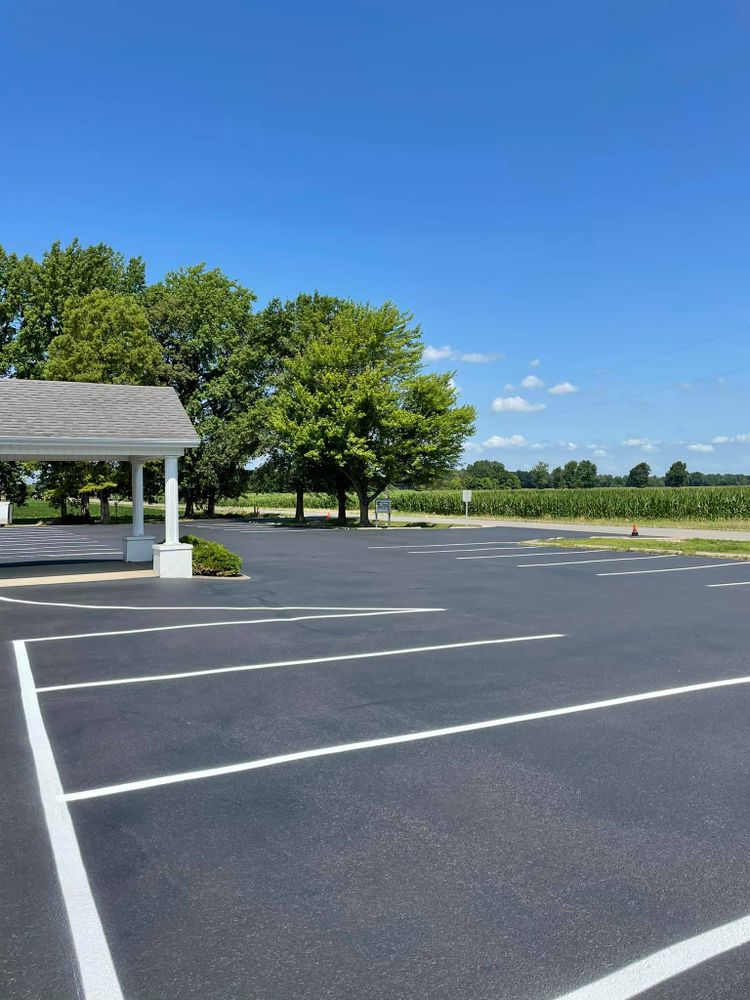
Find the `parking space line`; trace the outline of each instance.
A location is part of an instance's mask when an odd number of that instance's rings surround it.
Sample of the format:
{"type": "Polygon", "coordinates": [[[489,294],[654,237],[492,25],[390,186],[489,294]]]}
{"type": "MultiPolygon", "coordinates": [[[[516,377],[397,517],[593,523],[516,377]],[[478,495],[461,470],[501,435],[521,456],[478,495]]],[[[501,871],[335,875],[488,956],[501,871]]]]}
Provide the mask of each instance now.
{"type": "Polygon", "coordinates": [[[545,640],[565,637],[563,633],[511,637],[378,651],[322,657],[223,667],[148,676],[131,677],[43,686],[36,688],[37,694],[74,689],[95,688],[118,685],[182,679],[212,675],[277,668],[310,665],[440,651],[444,650],[545,640]]]}
{"type": "Polygon", "coordinates": [[[658,559],[667,559],[676,558],[676,555],[668,554],[663,555],[637,556],[632,556],[598,559],[589,559],[571,560],[566,562],[562,562],[529,564],[519,564],[519,568],[538,568],[548,566],[563,566],[599,563],[611,563],[623,561],[642,561],[658,559]]]}
{"type": "MultiPolygon", "coordinates": [[[[565,551],[559,552],[542,552],[534,551],[527,553],[514,553],[510,555],[503,555],[499,556],[491,555],[467,556],[459,555],[455,556],[457,560],[466,561],[481,559],[507,559],[533,557],[543,558],[562,556],[568,556],[569,552],[565,551]]],[[[591,549],[587,552],[599,552],[608,551],[607,549],[591,549]]]]}
{"type": "Polygon", "coordinates": [[[734,587],[739,586],[750,586],[750,581],[740,581],[738,582],[726,582],[715,584],[711,584],[705,585],[709,588],[734,587]]]}
{"type": "Polygon", "coordinates": [[[660,950],[594,982],[561,996],[556,1000],[628,1000],[659,984],[691,969],[719,955],[748,943],[750,939],[750,915],[748,915],[660,950]]]}
{"type": "Polygon", "coordinates": [[[274,618],[232,620],[226,621],[199,623],[191,623],[96,632],[68,634],[26,638],[25,643],[53,641],[150,633],[168,631],[229,626],[254,625],[273,623],[293,622],[313,620],[370,617],[388,615],[413,614],[437,612],[446,610],[442,608],[416,608],[381,611],[310,615],[274,618]]]}
{"type": "Polygon", "coordinates": [[[397,544],[368,546],[369,550],[405,549],[451,548],[482,545],[521,545],[523,540],[515,542],[503,540],[496,540],[494,541],[467,541],[459,543],[433,543],[421,545],[419,543],[403,544],[397,544]]]}
{"type": "Polygon", "coordinates": [[[67,558],[109,555],[122,555],[122,549],[111,550],[81,551],[76,550],[70,551],[63,551],[40,553],[15,554],[11,553],[4,554],[0,552],[0,561],[16,561],[26,562],[35,559],[53,559],[63,557],[67,558]]]}
{"type": "Polygon", "coordinates": [[[328,611],[351,612],[420,610],[424,609],[408,609],[392,607],[348,606],[303,606],[235,605],[161,606],[117,605],[96,605],[23,599],[0,596],[0,601],[8,603],[49,607],[59,607],[90,610],[165,611],[235,611],[239,612],[254,611],[276,612],[283,611],[328,611]]]}
{"type": "MultiPolygon", "coordinates": [[[[408,555],[424,555],[447,554],[456,555],[457,551],[455,548],[435,549],[429,551],[420,549],[407,551],[408,555]]],[[[518,552],[518,547],[512,546],[496,546],[498,547],[478,548],[465,548],[458,550],[461,552],[482,552],[505,551],[518,552]]],[[[530,548],[533,554],[541,555],[541,552],[533,552],[534,549],[545,548],[544,546],[535,546],[530,548]]]]}
{"type": "Polygon", "coordinates": [[[589,703],[458,725],[313,749],[233,764],[165,775],[68,793],[64,795],[65,801],[80,801],[179,783],[244,772],[308,759],[382,747],[421,741],[459,734],[508,726],[521,723],[580,713],[690,693],[746,684],[750,684],[750,675],[652,691],[589,703]]]}
{"type": "Polygon", "coordinates": [[[597,576],[610,576],[631,575],[674,572],[681,572],[695,570],[700,570],[713,569],[725,567],[736,567],[744,565],[742,560],[736,560],[731,562],[708,564],[702,564],[684,567],[676,567],[661,569],[654,569],[630,571],[615,571],[611,573],[598,573],[597,576]]]}
{"type": "Polygon", "coordinates": [[[64,800],[62,787],[34,688],[34,682],[24,642],[16,641],[14,647],[24,712],[46,824],[71,932],[85,1000],[122,1000],[123,996],[100,919],[95,904],[68,808],[64,800]]]}

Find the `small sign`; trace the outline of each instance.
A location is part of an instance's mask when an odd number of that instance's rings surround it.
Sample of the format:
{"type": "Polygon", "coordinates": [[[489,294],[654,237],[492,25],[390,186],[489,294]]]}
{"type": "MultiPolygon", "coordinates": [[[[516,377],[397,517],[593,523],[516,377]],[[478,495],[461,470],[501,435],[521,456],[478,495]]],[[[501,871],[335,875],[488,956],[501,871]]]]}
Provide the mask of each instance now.
{"type": "Polygon", "coordinates": [[[391,514],[391,499],[377,499],[376,502],[376,514],[391,514]]]}
{"type": "Polygon", "coordinates": [[[464,489],[462,492],[462,498],[464,503],[469,503],[472,499],[472,491],[468,489],[464,489]]]}

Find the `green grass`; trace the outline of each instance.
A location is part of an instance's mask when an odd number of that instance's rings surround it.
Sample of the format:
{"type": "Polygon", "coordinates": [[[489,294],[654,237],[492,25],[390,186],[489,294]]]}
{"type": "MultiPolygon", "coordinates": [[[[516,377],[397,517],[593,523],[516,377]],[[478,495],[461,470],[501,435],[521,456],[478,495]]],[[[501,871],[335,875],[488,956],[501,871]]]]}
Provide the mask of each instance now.
{"type": "Polygon", "coordinates": [[[561,548],[580,549],[610,549],[618,551],[637,551],[694,556],[703,556],[750,559],[750,541],[692,538],[682,540],[674,539],[622,538],[597,538],[583,539],[564,538],[550,539],[539,539],[522,543],[533,546],[548,545],[561,548]]]}
{"type": "MultiPolygon", "coordinates": [[[[14,506],[13,517],[13,524],[35,524],[41,521],[48,523],[58,522],[60,518],[59,509],[51,505],[45,500],[31,499],[21,506],[14,506]]],[[[116,509],[115,504],[111,500],[110,505],[110,523],[125,524],[132,523],[131,507],[129,503],[118,504],[116,517],[115,513],[116,509]]],[[[156,507],[144,506],[144,517],[146,521],[164,521],[164,511],[156,507]]],[[[93,519],[98,519],[100,511],[98,501],[92,501],[90,505],[90,512],[93,519]]],[[[76,509],[71,506],[68,511],[72,516],[77,513],[76,509]]],[[[184,515],[184,507],[181,507],[180,514],[184,515]]]]}

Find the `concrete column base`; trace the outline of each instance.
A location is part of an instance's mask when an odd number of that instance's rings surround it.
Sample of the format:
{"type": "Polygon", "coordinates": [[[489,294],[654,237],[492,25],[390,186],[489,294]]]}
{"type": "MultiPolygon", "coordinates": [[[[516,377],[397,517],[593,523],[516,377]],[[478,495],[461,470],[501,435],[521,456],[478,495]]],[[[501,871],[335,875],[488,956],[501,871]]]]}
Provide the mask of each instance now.
{"type": "Polygon", "coordinates": [[[126,562],[151,562],[153,555],[153,549],[155,541],[155,536],[141,535],[134,535],[123,538],[123,560],[126,562]]]}
{"type": "Polygon", "coordinates": [[[178,543],[166,544],[153,545],[153,566],[155,574],[162,578],[192,578],[192,545],[178,543]]]}

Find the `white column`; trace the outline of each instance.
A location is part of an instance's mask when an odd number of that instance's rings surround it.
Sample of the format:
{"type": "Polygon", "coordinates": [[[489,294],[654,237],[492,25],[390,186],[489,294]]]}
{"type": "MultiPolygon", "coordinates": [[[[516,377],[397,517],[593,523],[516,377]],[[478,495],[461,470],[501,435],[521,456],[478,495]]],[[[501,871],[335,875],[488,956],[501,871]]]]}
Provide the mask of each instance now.
{"type": "Polygon", "coordinates": [[[179,519],[178,496],[178,465],[177,458],[169,456],[164,458],[165,480],[165,544],[172,545],[179,543],[179,519]]]}
{"type": "Polygon", "coordinates": [[[148,562],[152,560],[155,537],[145,535],[144,518],[143,489],[143,459],[131,458],[131,465],[132,533],[123,540],[123,558],[125,562],[148,562]]]}
{"type": "Polygon", "coordinates": [[[144,524],[143,481],[143,460],[131,459],[131,484],[133,536],[141,536],[145,535],[144,524]]]}

